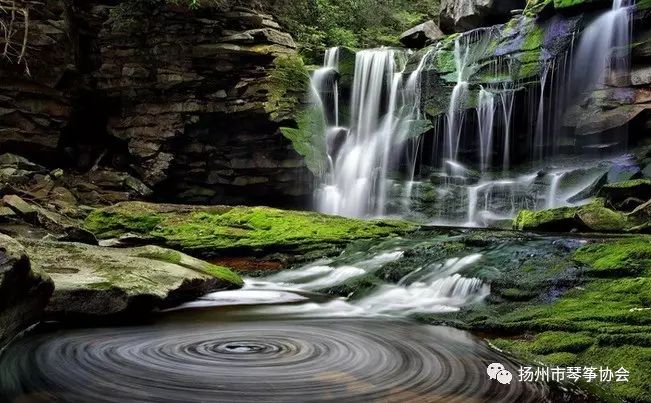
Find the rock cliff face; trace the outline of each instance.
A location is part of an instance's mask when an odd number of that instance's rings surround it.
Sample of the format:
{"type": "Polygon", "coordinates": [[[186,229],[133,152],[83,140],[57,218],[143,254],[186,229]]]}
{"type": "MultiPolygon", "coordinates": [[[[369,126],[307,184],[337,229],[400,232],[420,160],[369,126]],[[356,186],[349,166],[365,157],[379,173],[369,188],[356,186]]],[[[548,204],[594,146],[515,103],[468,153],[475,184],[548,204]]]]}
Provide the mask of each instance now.
{"type": "Polygon", "coordinates": [[[283,32],[271,16],[241,7],[226,10],[210,9],[191,10],[169,6],[160,1],[86,2],[65,0],[51,2],[31,18],[30,40],[34,48],[27,57],[38,69],[31,69],[31,78],[23,75],[23,66],[1,66],[0,125],[4,128],[0,141],[0,151],[18,151],[45,164],[59,165],[66,164],[83,171],[98,165],[128,171],[154,190],[154,197],[178,201],[216,203],[298,204],[310,191],[312,180],[303,160],[280,131],[281,126],[294,127],[293,112],[306,91],[307,73],[296,54],[296,46],[291,36],[283,32]]]}

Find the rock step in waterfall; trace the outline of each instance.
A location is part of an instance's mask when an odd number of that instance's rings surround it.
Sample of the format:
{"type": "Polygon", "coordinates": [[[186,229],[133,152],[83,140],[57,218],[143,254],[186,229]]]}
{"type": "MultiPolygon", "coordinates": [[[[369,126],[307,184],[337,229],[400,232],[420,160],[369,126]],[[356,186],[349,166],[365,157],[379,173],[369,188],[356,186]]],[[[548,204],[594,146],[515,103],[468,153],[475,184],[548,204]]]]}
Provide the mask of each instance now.
{"type": "MultiPolygon", "coordinates": [[[[318,209],[326,213],[356,217],[399,215],[449,225],[483,226],[511,220],[519,210],[553,208],[583,201],[578,195],[627,157],[616,154],[604,160],[603,154],[591,154],[592,150],[607,151],[618,143],[606,144],[598,138],[592,143],[577,137],[570,148],[562,135],[566,110],[583,99],[587,93],[627,80],[630,68],[631,20],[632,1],[615,0],[611,9],[598,16],[583,30],[568,31],[565,49],[538,61],[536,80],[522,80],[522,61],[497,53],[494,42],[504,36],[505,26],[479,28],[451,37],[446,37],[418,53],[389,47],[356,52],[352,86],[342,89],[339,77],[339,54],[347,49],[332,48],[326,52],[323,66],[312,75],[312,90],[325,122],[325,138],[329,168],[323,176],[316,196],[318,209]],[[427,111],[424,97],[443,90],[431,77],[430,70],[439,68],[451,45],[453,84],[445,112],[436,116],[427,111]],[[522,120],[530,127],[526,144],[522,143],[522,120]],[[487,74],[492,78],[479,83],[476,77],[487,74]],[[474,144],[473,155],[468,155],[467,144],[474,144]],[[349,93],[350,101],[341,98],[349,93]]],[[[514,20],[520,24],[530,23],[524,16],[514,20]]]]}

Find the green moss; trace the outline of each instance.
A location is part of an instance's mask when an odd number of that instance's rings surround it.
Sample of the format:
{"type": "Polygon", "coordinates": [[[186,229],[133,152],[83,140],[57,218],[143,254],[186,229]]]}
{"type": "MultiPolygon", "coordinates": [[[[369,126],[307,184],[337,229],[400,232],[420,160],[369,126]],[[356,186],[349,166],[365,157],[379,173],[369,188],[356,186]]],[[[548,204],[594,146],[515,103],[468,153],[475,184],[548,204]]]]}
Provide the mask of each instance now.
{"type": "Polygon", "coordinates": [[[368,221],[332,216],[311,212],[287,211],[264,207],[200,207],[192,208],[134,202],[126,202],[92,212],[85,222],[86,228],[101,238],[130,232],[162,240],[166,245],[187,250],[210,252],[242,249],[252,251],[308,251],[313,248],[327,248],[333,245],[342,245],[351,240],[386,236],[405,233],[417,229],[414,225],[406,222],[392,220],[368,221]],[[143,216],[149,214],[156,216],[158,225],[154,228],[143,226],[128,227],[129,220],[125,220],[121,217],[143,216]]]}
{"type": "Polygon", "coordinates": [[[541,355],[549,354],[555,352],[561,352],[578,353],[592,346],[594,342],[593,338],[584,333],[574,333],[549,331],[538,334],[527,346],[532,353],[541,355]]]}
{"type": "Polygon", "coordinates": [[[651,0],[638,0],[636,3],[636,9],[639,10],[644,10],[651,9],[651,0]]]}
{"type": "Polygon", "coordinates": [[[309,73],[300,55],[296,54],[286,54],[276,58],[274,62],[274,67],[269,74],[268,88],[269,92],[265,108],[274,120],[279,121],[287,119],[291,119],[298,109],[309,87],[309,73]]]}
{"type": "Polygon", "coordinates": [[[579,6],[583,6],[587,4],[594,3],[603,3],[604,5],[611,4],[610,0],[553,0],[555,9],[562,9],[571,8],[579,6]]]}
{"type": "Polygon", "coordinates": [[[521,46],[521,50],[528,51],[537,49],[541,49],[544,39],[544,32],[543,27],[532,22],[529,27],[528,31],[525,35],[523,42],[521,46]]]}
{"type": "Polygon", "coordinates": [[[551,209],[538,211],[528,210],[521,210],[514,220],[514,228],[519,230],[536,229],[541,229],[546,227],[546,225],[563,220],[571,220],[576,212],[576,208],[570,207],[562,207],[564,208],[551,209]]]}
{"type": "Polygon", "coordinates": [[[574,253],[574,259],[589,266],[591,272],[596,274],[617,275],[627,274],[634,275],[651,275],[651,239],[643,238],[636,238],[632,240],[626,240],[610,243],[597,243],[584,246],[574,253]]]}
{"type": "Polygon", "coordinates": [[[575,365],[577,361],[577,355],[572,353],[564,352],[560,352],[556,353],[553,353],[545,355],[541,358],[543,362],[547,363],[548,365],[555,366],[566,367],[575,365]]]}
{"type": "Polygon", "coordinates": [[[311,172],[318,176],[322,175],[325,171],[327,166],[326,142],[325,137],[325,120],[319,109],[314,105],[297,113],[296,118],[297,128],[283,127],[280,129],[283,135],[288,139],[292,141],[293,147],[300,155],[304,157],[306,165],[311,172]]]}
{"type": "MultiPolygon", "coordinates": [[[[133,211],[129,210],[122,211],[118,214],[113,212],[96,210],[91,213],[86,219],[84,224],[87,229],[92,232],[109,229],[117,234],[121,234],[131,231],[138,233],[147,233],[155,229],[158,224],[160,223],[161,219],[156,212],[152,210],[147,210],[143,205],[143,209],[133,211]]],[[[108,238],[112,234],[105,234],[108,238]]]]}
{"type": "Polygon", "coordinates": [[[604,189],[624,189],[637,187],[646,185],[651,187],[651,179],[634,179],[636,180],[631,180],[619,182],[608,184],[603,186],[604,189]]]}
{"type": "Polygon", "coordinates": [[[609,366],[615,370],[623,366],[631,372],[631,379],[626,387],[613,383],[605,386],[619,397],[636,401],[651,401],[651,394],[647,387],[648,383],[650,349],[651,313],[651,278],[627,278],[608,281],[598,279],[583,289],[575,289],[555,303],[516,309],[493,322],[495,328],[516,332],[542,332],[531,338],[501,339],[494,342],[499,347],[532,362],[541,361],[549,365],[594,366],[609,366]]]}
{"type": "Polygon", "coordinates": [[[179,264],[181,261],[182,257],[181,253],[173,250],[158,248],[144,248],[138,251],[133,255],[139,257],[166,262],[168,263],[179,264]]]}
{"type": "MultiPolygon", "coordinates": [[[[521,360],[534,365],[541,363],[551,366],[608,366],[614,370],[624,367],[631,372],[631,382],[623,388],[619,383],[603,384],[607,391],[621,400],[651,401],[651,391],[648,387],[649,351],[651,340],[651,236],[633,235],[606,238],[602,237],[590,240],[589,244],[576,247],[573,252],[549,249],[544,242],[527,239],[525,249],[521,249],[501,238],[498,250],[488,251],[484,242],[478,244],[484,250],[482,259],[463,275],[480,278],[491,285],[491,294],[484,303],[466,307],[459,312],[434,315],[421,315],[419,319],[434,324],[445,324],[496,336],[490,340],[496,347],[517,356],[521,360]],[[623,359],[615,360],[619,353],[623,359]]],[[[490,236],[484,232],[482,239],[490,245],[490,236]]],[[[467,243],[467,247],[477,244],[475,239],[467,243]]],[[[554,236],[555,242],[564,242],[554,236]]]]}
{"type": "Polygon", "coordinates": [[[544,10],[548,6],[552,4],[554,0],[528,0],[525,9],[524,14],[530,17],[535,16],[544,10]]]}
{"type": "Polygon", "coordinates": [[[590,230],[602,232],[617,232],[622,231],[630,227],[627,217],[622,213],[606,208],[600,203],[592,203],[588,205],[580,207],[577,212],[576,215],[590,230]]]}
{"type": "Polygon", "coordinates": [[[514,228],[520,230],[534,230],[563,232],[575,229],[584,231],[607,232],[620,232],[632,228],[634,223],[630,222],[625,214],[604,207],[603,200],[599,199],[587,205],[575,207],[564,207],[537,211],[527,210],[520,211],[513,224],[514,228]]]}
{"type": "Polygon", "coordinates": [[[438,73],[446,73],[455,72],[456,66],[454,54],[454,50],[441,50],[435,53],[433,64],[438,73]]]}
{"type": "Polygon", "coordinates": [[[202,267],[202,271],[214,277],[241,287],[244,283],[243,279],[236,273],[225,267],[209,264],[202,267]]]}

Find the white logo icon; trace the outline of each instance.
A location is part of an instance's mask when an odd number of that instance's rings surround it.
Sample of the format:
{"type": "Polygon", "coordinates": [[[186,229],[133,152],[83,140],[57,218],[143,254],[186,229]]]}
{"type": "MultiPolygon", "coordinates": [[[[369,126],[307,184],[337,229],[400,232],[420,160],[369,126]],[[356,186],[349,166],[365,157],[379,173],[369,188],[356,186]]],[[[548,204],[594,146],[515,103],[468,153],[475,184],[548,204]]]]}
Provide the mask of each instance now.
{"type": "Polygon", "coordinates": [[[491,363],[487,368],[487,373],[490,379],[495,379],[502,384],[510,384],[513,378],[512,373],[505,369],[504,365],[497,363],[491,363]]]}
{"type": "Polygon", "coordinates": [[[498,381],[499,382],[504,385],[505,384],[510,384],[513,378],[512,373],[507,370],[500,370],[502,371],[498,372],[496,377],[498,381]]]}
{"type": "Polygon", "coordinates": [[[505,369],[505,368],[502,364],[498,363],[491,363],[487,368],[487,374],[489,375],[490,379],[496,379],[497,374],[501,371],[505,369]]]}

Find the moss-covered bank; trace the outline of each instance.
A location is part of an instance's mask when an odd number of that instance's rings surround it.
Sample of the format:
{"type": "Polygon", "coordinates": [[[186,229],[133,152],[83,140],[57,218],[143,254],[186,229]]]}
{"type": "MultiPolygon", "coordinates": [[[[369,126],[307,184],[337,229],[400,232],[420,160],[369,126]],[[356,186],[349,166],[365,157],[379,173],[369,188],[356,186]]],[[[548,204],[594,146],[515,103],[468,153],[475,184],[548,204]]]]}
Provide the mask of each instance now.
{"type": "Polygon", "coordinates": [[[430,323],[445,323],[489,335],[493,344],[533,364],[540,363],[551,366],[609,367],[614,370],[623,367],[630,372],[629,382],[614,382],[602,384],[606,394],[612,394],[618,399],[637,402],[651,402],[651,277],[651,236],[638,236],[595,240],[575,250],[568,256],[546,257],[547,263],[537,262],[534,256],[516,271],[491,284],[492,297],[486,303],[470,307],[454,314],[425,316],[420,318],[430,323]]]}
{"type": "Polygon", "coordinates": [[[127,202],[93,211],[84,222],[85,227],[99,237],[104,239],[134,234],[153,242],[201,256],[211,256],[244,254],[261,255],[272,253],[286,253],[292,255],[302,255],[312,253],[311,257],[327,254],[353,240],[391,236],[414,231],[417,226],[403,221],[389,220],[366,221],[326,215],[312,212],[287,211],[264,207],[191,206],[154,204],[138,202],[127,202]]]}
{"type": "Polygon", "coordinates": [[[606,207],[604,199],[597,199],[591,203],[586,205],[573,207],[563,207],[538,211],[528,210],[520,211],[513,223],[514,230],[532,230],[558,232],[568,232],[572,231],[613,233],[620,232],[646,232],[645,219],[606,207]]]}

